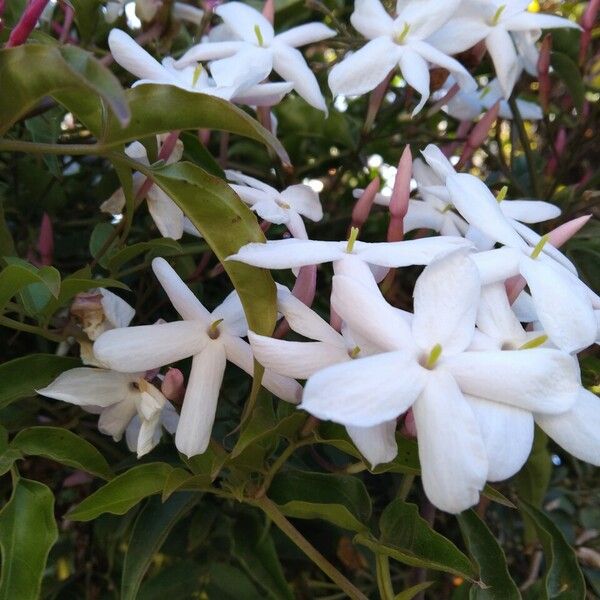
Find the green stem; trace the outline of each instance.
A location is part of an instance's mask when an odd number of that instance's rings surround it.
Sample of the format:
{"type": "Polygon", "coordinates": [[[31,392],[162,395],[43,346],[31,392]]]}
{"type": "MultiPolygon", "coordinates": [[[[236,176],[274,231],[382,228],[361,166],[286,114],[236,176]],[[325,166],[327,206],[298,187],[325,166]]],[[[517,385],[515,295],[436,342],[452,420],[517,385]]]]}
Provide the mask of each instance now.
{"type": "Polygon", "coordinates": [[[27,324],[21,322],[4,316],[0,316],[0,326],[6,327],[20,331],[41,336],[51,341],[58,342],[64,341],[63,337],[57,334],[52,333],[40,327],[27,324]]]}
{"type": "Polygon", "coordinates": [[[341,573],[307,540],[300,533],[285,516],[281,513],[276,505],[266,497],[247,501],[261,509],[282,532],[294,543],[335,583],[353,600],[368,600],[367,596],[357,588],[341,573]]]}
{"type": "Polygon", "coordinates": [[[389,568],[389,561],[388,556],[378,553],[376,556],[377,582],[380,594],[381,600],[394,600],[395,597],[389,568]]]}
{"type": "Polygon", "coordinates": [[[405,501],[408,496],[411,488],[414,481],[415,476],[410,474],[404,475],[399,488],[397,496],[402,500],[405,501]]]}
{"type": "Polygon", "coordinates": [[[20,152],[34,154],[73,155],[102,155],[115,148],[115,145],[111,146],[96,143],[88,144],[49,144],[7,139],[0,139],[0,152],[20,152]]]}
{"type": "Polygon", "coordinates": [[[540,183],[536,169],[534,158],[526,131],[525,126],[516,102],[514,96],[510,96],[512,97],[508,100],[511,111],[513,115],[513,120],[516,126],[521,145],[525,155],[532,189],[535,198],[542,198],[542,193],[540,183]]]}

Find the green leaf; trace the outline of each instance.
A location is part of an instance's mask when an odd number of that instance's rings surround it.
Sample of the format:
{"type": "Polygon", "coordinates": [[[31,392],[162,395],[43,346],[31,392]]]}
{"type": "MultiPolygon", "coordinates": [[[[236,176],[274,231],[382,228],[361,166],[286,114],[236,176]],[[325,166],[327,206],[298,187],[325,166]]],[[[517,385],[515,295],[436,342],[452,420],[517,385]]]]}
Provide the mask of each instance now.
{"type": "MultiPolygon", "coordinates": [[[[136,600],[164,600],[168,598],[186,599],[191,597],[191,590],[196,590],[200,588],[200,582],[205,570],[199,565],[190,560],[186,560],[163,568],[158,574],[144,582],[138,595],[136,600]]],[[[246,600],[245,595],[238,598],[246,600]]]]}
{"type": "Polygon", "coordinates": [[[580,115],[585,98],[585,87],[579,67],[574,60],[564,53],[553,51],[551,54],[551,64],[559,78],[564,82],[570,93],[574,104],[577,110],[580,115]]]}
{"type": "Polygon", "coordinates": [[[0,388],[0,408],[22,398],[34,396],[37,390],[47,386],[62,372],[69,369],[81,366],[79,359],[48,354],[31,354],[0,364],[0,380],[2,384],[0,388]]]}
{"type": "Polygon", "coordinates": [[[105,479],[110,479],[113,475],[107,461],[94,446],[84,439],[69,430],[62,428],[40,426],[21,430],[11,442],[10,447],[19,451],[24,455],[43,456],[74,468],[82,470],[105,479]]]}
{"type": "Polygon", "coordinates": [[[197,133],[185,132],[181,135],[181,139],[184,145],[184,149],[183,158],[198,165],[211,174],[221,178],[226,179],[225,174],[223,170],[215,159],[198,138],[197,133]]]}
{"type": "Polygon", "coordinates": [[[118,269],[124,264],[130,261],[138,256],[147,252],[152,252],[153,256],[175,256],[184,251],[179,243],[169,238],[158,238],[145,242],[141,242],[130,245],[112,254],[107,261],[107,266],[109,270],[114,271],[118,269]]]}
{"type": "Polygon", "coordinates": [[[58,537],[58,532],[54,517],[54,498],[51,491],[41,483],[21,478],[17,480],[11,497],[0,513],[0,546],[2,553],[2,569],[0,583],[0,600],[35,600],[39,598],[41,582],[49,552],[58,537]]]}
{"type": "Polygon", "coordinates": [[[373,552],[382,553],[408,565],[452,573],[470,580],[476,579],[471,561],[449,540],[432,529],[428,523],[419,515],[417,506],[397,499],[389,504],[383,512],[380,519],[380,537],[379,541],[361,534],[355,537],[355,541],[370,548],[373,552]]]}
{"type": "Polygon", "coordinates": [[[94,228],[91,234],[89,242],[89,248],[91,256],[95,258],[101,266],[106,268],[108,261],[113,253],[118,249],[118,239],[115,238],[109,243],[109,241],[115,232],[114,226],[106,222],[99,222],[94,228]],[[108,242],[109,244],[108,248],[104,252],[102,256],[98,259],[99,252],[100,252],[108,242]]]}
{"type": "Polygon", "coordinates": [[[46,96],[50,96],[64,103],[64,98],[68,99],[68,108],[77,115],[81,112],[96,115],[99,128],[106,117],[103,107],[105,103],[114,114],[115,127],[122,127],[130,120],[130,113],[124,91],[116,78],[109,69],[104,66],[89,53],[73,45],[57,46],[47,44],[29,43],[18,47],[0,50],[0,78],[4,89],[11,89],[11,94],[2,94],[0,98],[0,134],[6,132],[16,121],[34,108],[36,104],[46,96]]]}
{"type": "Polygon", "coordinates": [[[187,91],[173,86],[149,84],[127,90],[126,97],[133,117],[128,126],[122,127],[113,115],[109,114],[104,128],[100,113],[96,112],[85,115],[78,115],[86,124],[106,145],[117,146],[155,134],[176,130],[197,129],[201,128],[226,131],[253,139],[272,148],[284,163],[289,163],[288,156],[280,141],[245,112],[231,103],[213,96],[187,91]]]}
{"type": "Polygon", "coordinates": [[[269,496],[285,516],[308,519],[323,519],[346,529],[354,531],[365,531],[371,514],[371,500],[362,482],[353,476],[296,471],[284,471],[276,475],[269,489],[269,496]]]}
{"type": "Polygon", "coordinates": [[[6,448],[0,455],[0,476],[8,472],[16,461],[24,457],[19,451],[11,448],[6,448]]]}
{"type": "Polygon", "coordinates": [[[237,262],[224,260],[229,256],[237,252],[241,246],[251,242],[264,242],[265,238],[256,220],[255,216],[241,201],[225,181],[209,174],[191,163],[180,162],[153,171],[152,178],[184,212],[200,232],[222,263],[240,297],[251,330],[264,335],[271,335],[276,319],[276,296],[275,285],[269,272],[237,262]]]}
{"type": "Polygon", "coordinates": [[[53,296],[58,296],[60,284],[60,275],[56,269],[52,267],[43,267],[39,269],[22,261],[17,262],[10,259],[12,263],[7,265],[0,273],[0,311],[3,311],[6,305],[12,297],[25,288],[30,285],[39,283],[44,285],[53,296]]]}
{"type": "Polygon", "coordinates": [[[423,582],[407,589],[395,595],[394,600],[412,600],[421,592],[429,588],[434,582],[423,582]]]}
{"type": "Polygon", "coordinates": [[[254,516],[244,516],[236,521],[234,529],[234,541],[233,554],[241,563],[250,577],[263,588],[273,600],[294,600],[294,596],[284,576],[274,543],[270,535],[254,516]]]}
{"type": "Polygon", "coordinates": [[[470,554],[474,559],[479,567],[479,577],[482,582],[473,584],[470,599],[475,600],[521,600],[521,595],[517,586],[510,576],[504,552],[491,532],[486,525],[473,510],[468,510],[457,516],[461,531],[470,554]]]}
{"type": "Polygon", "coordinates": [[[250,579],[240,569],[224,563],[211,563],[209,570],[210,580],[204,592],[208,598],[222,600],[264,600],[264,595],[260,594],[250,579]]]}
{"type": "Polygon", "coordinates": [[[109,513],[122,515],[147,496],[161,492],[172,467],[165,463],[150,463],[137,466],[128,470],[114,478],[67,513],[67,518],[74,521],[89,521],[104,513],[109,513]]]}
{"type": "Polygon", "coordinates": [[[121,589],[121,600],[134,600],[138,597],[138,593],[142,580],[150,565],[153,557],[160,549],[166,538],[175,525],[191,508],[199,499],[198,494],[180,493],[172,496],[163,504],[158,497],[150,498],[138,515],[134,524],[123,566],[121,589]]]}
{"type": "Polygon", "coordinates": [[[535,527],[545,555],[545,566],[544,584],[545,598],[555,600],[580,600],[586,597],[585,582],[574,551],[570,546],[560,530],[545,513],[527,501],[519,501],[520,511],[529,518],[535,527]]]}

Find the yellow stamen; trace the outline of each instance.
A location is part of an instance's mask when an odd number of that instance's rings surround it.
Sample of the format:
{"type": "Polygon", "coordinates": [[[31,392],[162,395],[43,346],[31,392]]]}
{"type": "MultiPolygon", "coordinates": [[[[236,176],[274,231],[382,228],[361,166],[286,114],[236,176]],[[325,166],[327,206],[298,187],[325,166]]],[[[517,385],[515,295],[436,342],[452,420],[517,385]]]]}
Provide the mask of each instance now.
{"type": "Polygon", "coordinates": [[[201,64],[198,64],[195,68],[193,73],[192,86],[194,88],[202,72],[203,68],[201,64]]]}
{"type": "Polygon", "coordinates": [[[432,349],[427,359],[425,366],[428,369],[432,369],[435,365],[439,359],[442,353],[442,347],[440,344],[436,344],[432,349]]]}
{"type": "Polygon", "coordinates": [[[482,100],[489,94],[491,90],[490,86],[485,86],[487,87],[483,88],[479,96],[479,99],[482,100]]]}
{"type": "Polygon", "coordinates": [[[506,8],[506,5],[501,5],[497,10],[494,15],[492,19],[491,26],[496,26],[501,18],[502,14],[506,8]]]}
{"type": "Polygon", "coordinates": [[[218,319],[211,324],[208,330],[208,336],[212,339],[217,339],[219,336],[219,331],[218,327],[223,320],[224,319],[218,319]]]}
{"type": "Polygon", "coordinates": [[[395,36],[394,40],[398,43],[403,43],[410,30],[411,26],[409,23],[405,22],[404,25],[403,29],[400,33],[395,36]]]}
{"type": "Polygon", "coordinates": [[[264,39],[262,35],[262,33],[258,24],[257,23],[254,27],[254,31],[259,45],[261,48],[264,44],[264,39]]]}
{"type": "Polygon", "coordinates": [[[547,234],[541,237],[541,238],[534,248],[530,256],[531,256],[532,259],[537,259],[538,257],[541,253],[544,247],[549,240],[549,235],[547,234]]]}
{"type": "Polygon", "coordinates": [[[351,359],[355,359],[361,351],[360,347],[358,345],[348,352],[348,354],[351,359]]]}
{"type": "Polygon", "coordinates": [[[532,339],[526,342],[519,347],[519,350],[531,349],[536,348],[544,344],[548,339],[548,335],[542,335],[532,339]]]}
{"type": "Polygon", "coordinates": [[[496,197],[497,202],[499,203],[503,201],[506,197],[508,190],[508,186],[503,186],[498,193],[496,197]]]}
{"type": "Polygon", "coordinates": [[[359,232],[359,228],[355,227],[352,227],[350,231],[350,235],[348,239],[346,249],[345,251],[348,253],[352,253],[354,245],[358,237],[359,232]]]}

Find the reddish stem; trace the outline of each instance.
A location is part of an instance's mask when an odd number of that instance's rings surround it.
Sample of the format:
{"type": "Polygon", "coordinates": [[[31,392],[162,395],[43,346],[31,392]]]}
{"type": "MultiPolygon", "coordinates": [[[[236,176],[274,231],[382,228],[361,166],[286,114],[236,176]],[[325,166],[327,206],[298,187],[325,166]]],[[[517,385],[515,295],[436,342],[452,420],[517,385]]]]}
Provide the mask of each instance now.
{"type": "Polygon", "coordinates": [[[69,35],[74,19],[74,11],[72,6],[66,2],[62,2],[61,5],[63,10],[64,16],[62,27],[62,32],[60,35],[59,42],[65,44],[68,40],[70,41],[73,39],[69,35]]]}
{"type": "Polygon", "coordinates": [[[32,0],[25,10],[17,24],[11,32],[8,40],[5,48],[9,48],[21,45],[26,41],[36,25],[49,0],[32,0]]]}

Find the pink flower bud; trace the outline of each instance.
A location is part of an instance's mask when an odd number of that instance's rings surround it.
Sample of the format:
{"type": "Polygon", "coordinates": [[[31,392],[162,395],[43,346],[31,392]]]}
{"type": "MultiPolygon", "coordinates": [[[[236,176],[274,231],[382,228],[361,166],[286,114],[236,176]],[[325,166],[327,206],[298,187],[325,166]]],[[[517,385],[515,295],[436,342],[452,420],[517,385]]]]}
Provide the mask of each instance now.
{"type": "Polygon", "coordinates": [[[53,260],[54,245],[53,230],[52,224],[49,216],[45,211],[42,218],[38,240],[38,250],[40,257],[40,261],[41,265],[48,266],[52,264],[53,260]]]}
{"type": "Polygon", "coordinates": [[[389,206],[390,216],[390,222],[388,227],[387,238],[388,241],[402,241],[404,234],[403,225],[403,221],[408,209],[409,198],[410,194],[410,183],[412,175],[412,156],[410,146],[406,145],[399,162],[389,206]]]}
{"type": "Polygon", "coordinates": [[[560,159],[566,148],[568,140],[566,128],[560,128],[554,142],[552,155],[548,161],[546,168],[546,174],[550,176],[554,175],[558,168],[560,159]]]}
{"type": "Polygon", "coordinates": [[[367,132],[371,129],[389,86],[389,84],[394,74],[394,70],[392,70],[386,77],[370,94],[366,117],[365,118],[365,122],[363,127],[363,131],[367,132]]]}
{"type": "Polygon", "coordinates": [[[19,21],[13,29],[6,44],[6,48],[9,48],[21,45],[26,41],[36,25],[49,0],[32,0],[25,9],[19,21]]]}
{"type": "Polygon", "coordinates": [[[161,385],[161,391],[168,400],[175,402],[181,401],[185,394],[185,386],[184,377],[181,371],[176,368],[171,368],[166,373],[161,385]]]}
{"type": "Polygon", "coordinates": [[[586,58],[588,49],[592,35],[592,31],[594,27],[600,7],[600,0],[590,0],[582,16],[581,25],[583,29],[580,40],[579,59],[580,64],[583,64],[586,58]]]}
{"type": "Polygon", "coordinates": [[[273,26],[274,22],[275,10],[274,0],[265,0],[262,11],[262,14],[273,26]]]}
{"type": "Polygon", "coordinates": [[[490,130],[498,115],[500,105],[500,101],[497,101],[483,116],[473,128],[468,137],[462,154],[456,166],[457,172],[470,161],[473,154],[487,138],[490,130]]]}
{"type": "Polygon", "coordinates": [[[352,211],[352,227],[361,228],[368,218],[370,213],[377,193],[378,193],[380,186],[380,177],[375,177],[368,185],[356,203],[352,211]]]}

